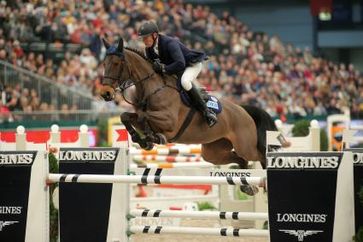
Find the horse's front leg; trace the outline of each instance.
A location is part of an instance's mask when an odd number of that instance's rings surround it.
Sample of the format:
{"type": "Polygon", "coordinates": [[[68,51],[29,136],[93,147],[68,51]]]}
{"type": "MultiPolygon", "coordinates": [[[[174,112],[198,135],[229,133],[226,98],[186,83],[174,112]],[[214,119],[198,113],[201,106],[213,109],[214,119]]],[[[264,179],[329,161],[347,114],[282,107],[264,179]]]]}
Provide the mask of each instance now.
{"type": "Polygon", "coordinates": [[[139,116],[135,113],[133,113],[123,112],[120,117],[122,122],[125,126],[132,139],[132,141],[139,144],[141,148],[149,150],[153,148],[153,143],[140,136],[136,129],[144,131],[144,123],[140,121],[139,116]]]}
{"type": "Polygon", "coordinates": [[[155,143],[158,144],[165,144],[167,143],[167,139],[164,134],[160,133],[155,133],[152,129],[148,121],[145,118],[144,123],[145,127],[144,131],[145,131],[144,133],[146,137],[145,139],[149,142],[155,143]]]}

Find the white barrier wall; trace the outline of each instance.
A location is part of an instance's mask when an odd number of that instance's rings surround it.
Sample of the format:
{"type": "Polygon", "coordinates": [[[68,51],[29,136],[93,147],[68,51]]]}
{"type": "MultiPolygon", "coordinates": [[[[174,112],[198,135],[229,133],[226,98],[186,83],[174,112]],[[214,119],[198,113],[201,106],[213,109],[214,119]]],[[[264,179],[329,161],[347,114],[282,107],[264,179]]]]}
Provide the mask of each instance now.
{"type": "MultiPolygon", "coordinates": [[[[51,125],[50,138],[47,143],[42,143],[44,144],[38,143],[28,142],[26,139],[26,129],[22,126],[18,126],[16,130],[17,131],[15,135],[16,140],[17,141],[13,143],[9,142],[2,142],[0,139],[0,150],[5,150],[9,151],[14,150],[46,150],[50,148],[55,148],[55,150],[59,150],[60,147],[89,147],[89,142],[88,125],[81,125],[77,141],[72,143],[60,143],[60,133],[58,125],[51,125]]],[[[55,153],[58,154],[58,152],[55,153]]]]}
{"type": "Polygon", "coordinates": [[[291,144],[291,146],[286,148],[281,148],[281,151],[320,151],[320,129],[319,124],[317,120],[313,120],[310,122],[309,133],[306,137],[292,137],[285,135],[291,132],[293,125],[289,125],[286,129],[284,124],[279,120],[276,120],[275,123],[280,132],[270,131],[266,131],[268,132],[267,137],[267,144],[280,145],[280,143],[277,138],[280,134],[281,131],[285,136],[285,137],[291,144]]]}

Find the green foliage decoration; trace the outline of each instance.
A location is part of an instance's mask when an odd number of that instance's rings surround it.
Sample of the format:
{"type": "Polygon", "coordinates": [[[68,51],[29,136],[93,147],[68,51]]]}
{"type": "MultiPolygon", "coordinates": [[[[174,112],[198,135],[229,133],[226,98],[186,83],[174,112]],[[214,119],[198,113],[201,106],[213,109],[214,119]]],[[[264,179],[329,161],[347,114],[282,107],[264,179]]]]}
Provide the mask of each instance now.
{"type": "MultiPolygon", "coordinates": [[[[292,128],[292,133],[294,137],[300,137],[307,136],[309,133],[310,121],[308,120],[300,120],[295,123],[293,129],[292,128]]],[[[320,151],[327,151],[328,149],[328,139],[326,131],[324,129],[320,129],[320,151]]]]}
{"type": "MultiPolygon", "coordinates": [[[[50,199],[50,215],[49,213],[50,219],[50,241],[53,242],[57,242],[58,232],[58,211],[54,206],[52,199],[50,199]]],[[[52,173],[57,173],[59,172],[58,161],[53,153],[49,153],[49,172],[52,173]]],[[[59,184],[51,184],[49,187],[50,197],[51,197],[55,189],[58,185],[59,184]]]]}

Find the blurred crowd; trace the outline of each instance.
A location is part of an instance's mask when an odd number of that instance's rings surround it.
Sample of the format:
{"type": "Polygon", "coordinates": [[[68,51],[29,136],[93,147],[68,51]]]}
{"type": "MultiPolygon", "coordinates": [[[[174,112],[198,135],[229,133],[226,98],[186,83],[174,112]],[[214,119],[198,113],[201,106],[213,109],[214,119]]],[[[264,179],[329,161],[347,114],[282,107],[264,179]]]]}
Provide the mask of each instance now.
{"type": "MultiPolygon", "coordinates": [[[[105,51],[101,41],[102,36],[112,43],[120,37],[124,38],[130,47],[143,49],[142,41],[137,37],[137,28],[143,20],[151,19],[156,20],[160,29],[163,33],[177,37],[189,47],[207,52],[210,57],[198,79],[199,83],[207,89],[240,104],[250,104],[260,106],[274,116],[279,116],[283,121],[288,114],[299,118],[308,115],[323,115],[343,112],[343,107],[349,107],[353,113],[363,112],[363,75],[351,65],[338,64],[312,54],[309,49],[299,49],[289,44],[285,44],[276,36],[253,32],[246,24],[225,12],[220,15],[213,13],[208,6],[185,4],[182,0],[167,1],[157,0],[153,1],[107,0],[100,1],[88,0],[83,1],[69,0],[50,1],[42,0],[21,1],[17,0],[9,0],[0,2],[0,59],[46,77],[57,83],[97,96],[102,71],[100,67],[105,51]],[[22,47],[22,43],[39,42],[51,43],[73,43],[82,45],[80,52],[66,52],[63,59],[56,61],[52,58],[45,57],[44,53],[25,52],[22,47]]],[[[27,111],[55,109],[50,105],[40,100],[36,90],[22,89],[16,86],[6,88],[6,97],[0,107],[1,113],[8,113],[15,110],[27,111]]],[[[119,94],[114,104],[109,104],[108,108],[126,106],[119,94]]]]}

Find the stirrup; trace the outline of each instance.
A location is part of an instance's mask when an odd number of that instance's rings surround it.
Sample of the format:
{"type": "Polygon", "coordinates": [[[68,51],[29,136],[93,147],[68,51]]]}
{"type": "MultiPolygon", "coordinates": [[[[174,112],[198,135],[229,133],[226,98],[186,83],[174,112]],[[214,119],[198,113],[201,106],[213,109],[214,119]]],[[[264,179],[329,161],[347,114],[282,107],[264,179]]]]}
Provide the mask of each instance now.
{"type": "Polygon", "coordinates": [[[213,127],[217,122],[217,120],[211,119],[208,118],[207,123],[209,127],[213,127]]]}
{"type": "Polygon", "coordinates": [[[209,127],[210,127],[214,126],[217,122],[217,118],[215,113],[211,110],[207,109],[204,114],[204,116],[206,120],[209,127]]]}

